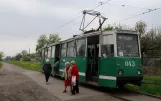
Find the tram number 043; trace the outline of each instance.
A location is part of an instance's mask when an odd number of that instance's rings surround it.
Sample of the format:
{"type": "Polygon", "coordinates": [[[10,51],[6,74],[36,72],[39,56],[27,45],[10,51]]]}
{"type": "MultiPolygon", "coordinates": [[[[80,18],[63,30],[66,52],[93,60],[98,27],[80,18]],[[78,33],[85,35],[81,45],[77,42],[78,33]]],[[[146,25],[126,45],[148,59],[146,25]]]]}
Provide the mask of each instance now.
{"type": "Polygon", "coordinates": [[[135,65],[135,61],[125,61],[125,66],[127,66],[134,67],[135,65]]]}

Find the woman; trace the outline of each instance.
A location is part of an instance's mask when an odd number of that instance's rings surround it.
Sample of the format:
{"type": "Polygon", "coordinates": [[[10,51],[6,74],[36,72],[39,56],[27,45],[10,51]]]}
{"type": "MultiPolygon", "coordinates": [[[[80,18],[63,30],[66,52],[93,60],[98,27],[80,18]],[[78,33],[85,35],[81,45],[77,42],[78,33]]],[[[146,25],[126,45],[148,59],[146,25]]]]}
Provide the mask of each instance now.
{"type": "Polygon", "coordinates": [[[50,62],[49,64],[49,59],[47,59],[45,64],[44,64],[43,69],[45,76],[46,82],[48,85],[48,82],[52,69],[50,62]]]}
{"type": "Polygon", "coordinates": [[[71,61],[72,66],[71,71],[71,76],[72,86],[71,92],[74,96],[76,94],[74,93],[79,93],[79,85],[78,87],[79,75],[78,68],[75,61],[71,61]],[[75,79],[75,81],[73,80],[72,79],[75,79]],[[77,78],[74,78],[75,77],[77,78]],[[74,81],[74,82],[73,83],[73,81],[74,81]]]}
{"type": "Polygon", "coordinates": [[[69,87],[71,83],[70,78],[70,64],[71,63],[67,62],[65,63],[65,67],[62,77],[65,78],[64,84],[65,88],[63,92],[64,93],[65,93],[68,85],[69,87]]]}

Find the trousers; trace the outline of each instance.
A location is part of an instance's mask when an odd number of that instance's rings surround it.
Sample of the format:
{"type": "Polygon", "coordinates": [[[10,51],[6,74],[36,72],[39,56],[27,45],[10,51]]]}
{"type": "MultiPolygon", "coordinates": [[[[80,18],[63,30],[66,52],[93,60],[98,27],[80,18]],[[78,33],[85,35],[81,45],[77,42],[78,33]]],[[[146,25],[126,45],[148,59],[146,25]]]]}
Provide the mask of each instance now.
{"type": "Polygon", "coordinates": [[[74,93],[79,93],[79,87],[78,80],[76,80],[76,85],[75,86],[71,86],[71,92],[74,96],[76,94],[74,93]]]}
{"type": "Polygon", "coordinates": [[[47,83],[48,82],[50,75],[50,73],[45,73],[45,78],[47,83]]]}

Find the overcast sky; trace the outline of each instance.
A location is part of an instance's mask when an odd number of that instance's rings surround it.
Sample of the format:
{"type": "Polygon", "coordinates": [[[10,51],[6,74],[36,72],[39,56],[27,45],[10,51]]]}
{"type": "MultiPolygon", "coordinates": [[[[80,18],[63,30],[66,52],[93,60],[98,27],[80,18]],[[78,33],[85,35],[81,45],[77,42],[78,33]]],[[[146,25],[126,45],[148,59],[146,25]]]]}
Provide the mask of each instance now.
{"type": "MultiPolygon", "coordinates": [[[[2,51],[7,55],[13,56],[17,53],[20,52],[25,49],[26,50],[31,49],[31,52],[35,52],[36,41],[40,35],[45,34],[49,35],[49,33],[53,33],[58,32],[60,36],[64,39],[69,38],[74,34],[78,34],[80,33],[79,28],[81,21],[81,17],[73,22],[62,28],[58,29],[57,28],[63,24],[78,16],[79,15],[81,15],[80,11],[87,9],[91,9],[99,5],[99,1],[106,1],[104,0],[62,0],[8,0],[0,0],[0,51],[2,51]]],[[[143,12],[147,11],[147,9],[152,9],[161,7],[161,0],[111,0],[110,2],[94,10],[100,11],[103,15],[107,17],[108,19],[104,25],[105,26],[108,24],[112,24],[116,22],[131,16],[139,14],[143,12]],[[119,6],[120,5],[125,5],[125,7],[119,6]]],[[[148,28],[153,27],[160,26],[161,24],[160,19],[161,21],[161,10],[158,10],[153,12],[143,15],[121,22],[122,23],[127,25],[131,27],[133,27],[136,22],[137,21],[141,20],[145,21],[148,25],[148,28]]],[[[94,23],[91,27],[96,25],[96,23],[94,23]]]]}

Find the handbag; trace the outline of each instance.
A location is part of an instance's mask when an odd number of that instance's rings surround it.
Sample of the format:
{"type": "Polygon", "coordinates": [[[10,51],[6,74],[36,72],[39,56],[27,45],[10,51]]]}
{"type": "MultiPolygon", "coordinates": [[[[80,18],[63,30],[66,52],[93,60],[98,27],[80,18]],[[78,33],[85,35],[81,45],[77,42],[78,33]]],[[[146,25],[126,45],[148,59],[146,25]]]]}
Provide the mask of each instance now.
{"type": "Polygon", "coordinates": [[[71,79],[72,86],[75,86],[76,84],[76,76],[72,76],[72,81],[71,79]]]}

